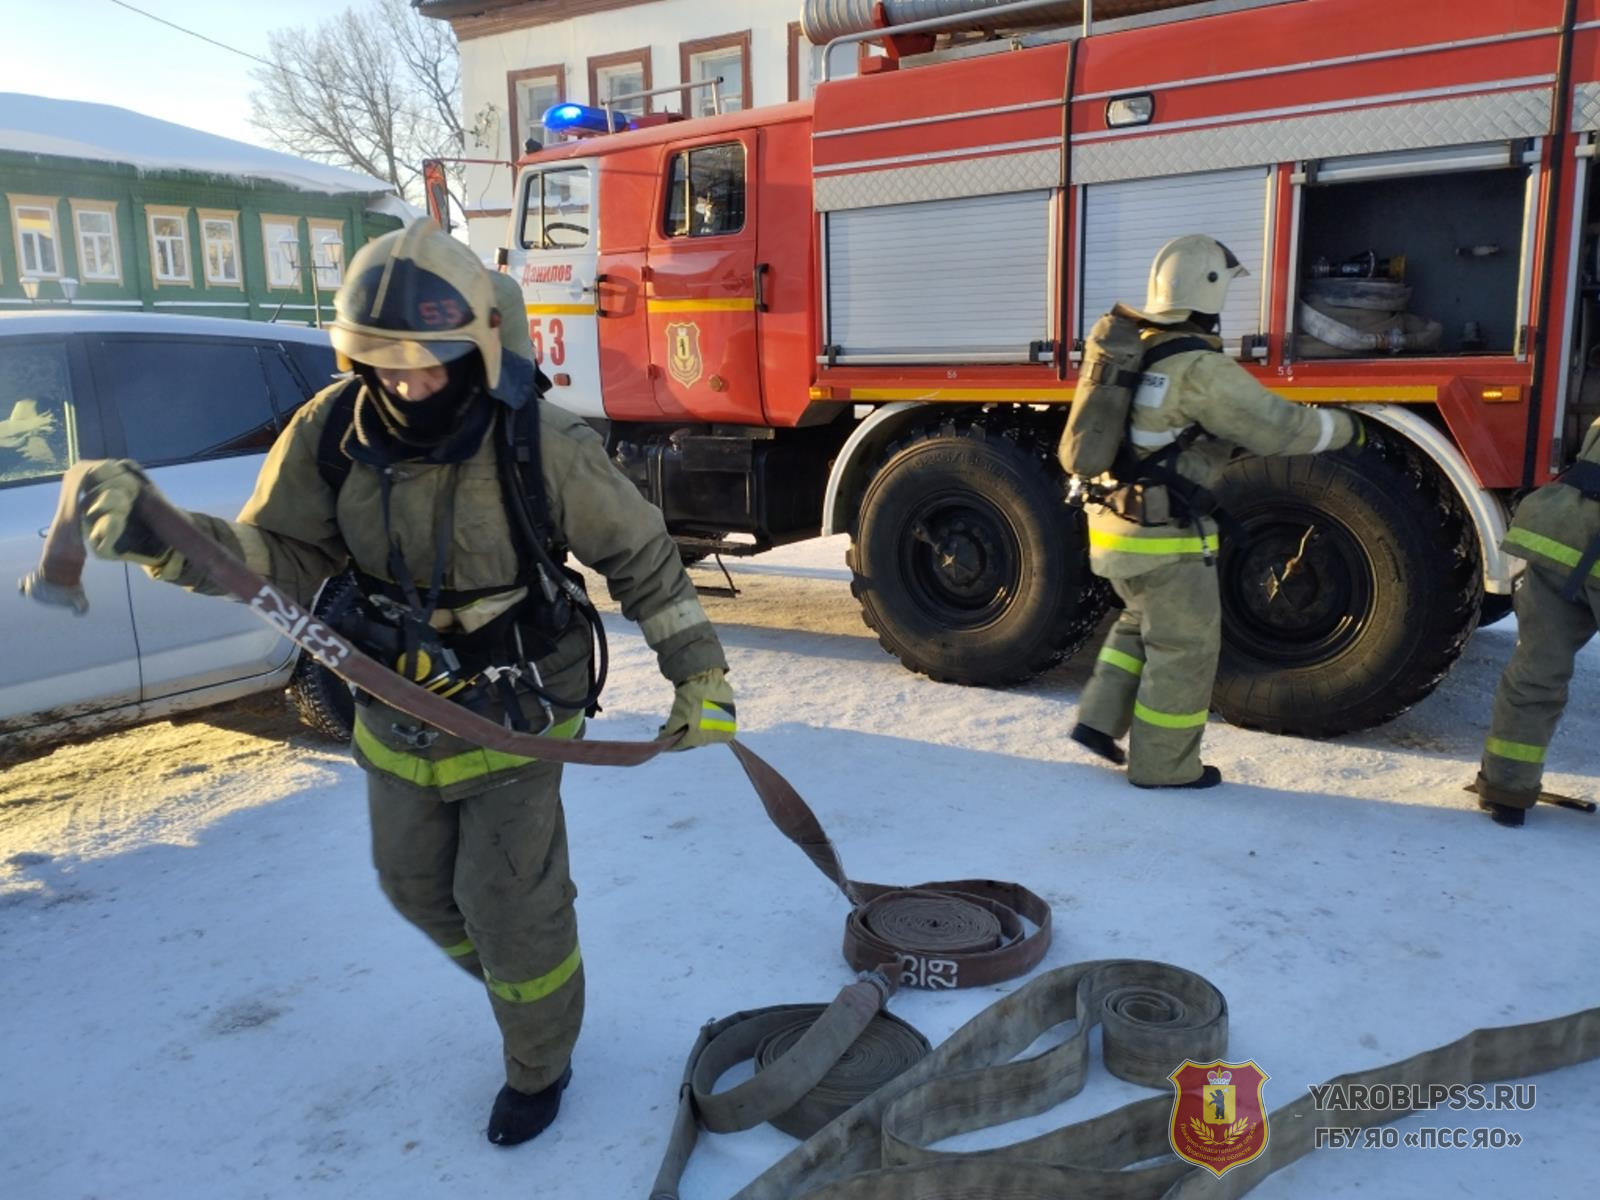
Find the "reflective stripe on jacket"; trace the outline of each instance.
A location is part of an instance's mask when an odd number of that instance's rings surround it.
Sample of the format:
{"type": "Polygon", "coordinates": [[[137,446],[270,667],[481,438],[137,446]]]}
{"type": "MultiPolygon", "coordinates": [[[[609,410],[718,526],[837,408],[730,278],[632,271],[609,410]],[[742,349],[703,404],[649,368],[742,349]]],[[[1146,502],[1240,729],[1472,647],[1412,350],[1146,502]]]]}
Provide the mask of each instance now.
{"type": "MultiPolygon", "coordinates": [[[[1569,574],[1578,566],[1587,548],[1600,533],[1600,501],[1588,499],[1577,489],[1559,481],[1544,486],[1522,500],[1501,546],[1506,553],[1569,574]]],[[[1588,430],[1578,456],[1580,461],[1600,464],[1600,420],[1596,420],[1588,430]]],[[[1587,587],[1600,587],[1600,562],[1590,570],[1587,587]]]]}

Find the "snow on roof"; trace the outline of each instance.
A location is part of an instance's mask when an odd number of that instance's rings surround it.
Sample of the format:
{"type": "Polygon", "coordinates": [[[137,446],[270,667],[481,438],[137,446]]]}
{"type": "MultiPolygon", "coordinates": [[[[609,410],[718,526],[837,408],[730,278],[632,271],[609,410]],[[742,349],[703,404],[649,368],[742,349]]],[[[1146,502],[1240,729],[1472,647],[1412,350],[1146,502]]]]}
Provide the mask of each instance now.
{"type": "Polygon", "coordinates": [[[393,187],[372,176],[292,156],[109,105],[0,92],[0,150],[122,163],[144,171],[189,171],[276,183],[300,191],[334,194],[363,194],[392,193],[393,187]]]}

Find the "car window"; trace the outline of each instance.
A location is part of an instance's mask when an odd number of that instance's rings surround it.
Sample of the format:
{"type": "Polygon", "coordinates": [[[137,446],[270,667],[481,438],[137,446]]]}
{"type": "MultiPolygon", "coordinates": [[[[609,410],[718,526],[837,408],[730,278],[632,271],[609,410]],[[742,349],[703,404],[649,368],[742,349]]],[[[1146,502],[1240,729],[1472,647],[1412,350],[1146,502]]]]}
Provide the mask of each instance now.
{"type": "Polygon", "coordinates": [[[330,384],[339,370],[332,347],[328,344],[314,344],[291,342],[286,346],[309,391],[308,395],[314,395],[330,384]]]}
{"type": "Polygon", "coordinates": [[[178,338],[105,341],[99,346],[101,369],[97,371],[101,395],[120,416],[128,456],[148,466],[250,453],[270,447],[280,426],[270,402],[265,377],[253,344],[178,338]]]}
{"type": "Polygon", "coordinates": [[[694,149],[676,154],[670,161],[667,199],[663,232],[670,238],[714,236],[740,232],[745,222],[745,162],[743,146],[739,142],[694,149]]]}
{"type": "Polygon", "coordinates": [[[75,415],[65,342],[24,343],[12,341],[0,345],[0,484],[42,479],[60,475],[76,460],[75,415]]]}

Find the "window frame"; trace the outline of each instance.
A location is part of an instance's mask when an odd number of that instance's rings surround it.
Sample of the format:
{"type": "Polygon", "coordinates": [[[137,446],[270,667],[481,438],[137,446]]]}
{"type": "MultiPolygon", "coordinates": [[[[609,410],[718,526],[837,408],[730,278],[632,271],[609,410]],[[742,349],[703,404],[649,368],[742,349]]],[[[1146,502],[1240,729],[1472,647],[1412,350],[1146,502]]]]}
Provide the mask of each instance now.
{"type": "Polygon", "coordinates": [[[60,198],[28,195],[8,195],[20,279],[32,277],[40,279],[58,280],[66,276],[58,210],[60,198]],[[20,214],[24,210],[47,213],[50,225],[50,237],[56,262],[56,270],[49,272],[29,269],[26,263],[24,234],[33,232],[23,230],[20,214]]]}
{"type": "Polygon", "coordinates": [[[277,282],[273,268],[273,250],[283,239],[274,240],[269,233],[269,226],[287,226],[292,230],[297,264],[302,251],[300,240],[300,220],[299,216],[262,212],[260,218],[263,253],[263,264],[267,290],[299,294],[304,292],[305,277],[303,264],[289,266],[294,277],[288,282],[277,282]]]}
{"type": "MultiPolygon", "coordinates": [[[[748,174],[749,150],[742,138],[732,137],[676,147],[667,155],[662,176],[662,189],[659,219],[656,223],[655,235],[669,244],[725,237],[738,237],[749,228],[750,179],[748,174]],[[688,158],[697,153],[731,147],[739,150],[744,197],[743,219],[737,228],[704,233],[675,233],[667,226],[671,209],[673,165],[680,158],[688,158]]],[[[692,211],[693,191],[691,187],[685,212],[692,211]]],[[[692,181],[692,165],[686,162],[686,180],[692,181]]]]}
{"type": "Polygon", "coordinates": [[[516,198],[516,241],[520,249],[545,253],[570,253],[590,250],[595,243],[595,229],[594,174],[588,162],[568,163],[556,162],[526,173],[516,198]],[[561,173],[582,173],[585,177],[589,192],[589,228],[585,243],[577,246],[544,246],[544,197],[543,182],[547,176],[561,173]],[[541,244],[536,246],[527,243],[526,232],[527,194],[536,179],[541,189],[541,244]]]}
{"type": "Polygon", "coordinates": [[[177,286],[194,287],[194,265],[188,217],[190,209],[186,206],[146,205],[145,210],[152,282],[155,288],[177,286]],[[182,276],[161,274],[159,245],[164,236],[156,234],[156,223],[157,219],[176,219],[180,227],[186,274],[182,276]]]}
{"type": "MultiPolygon", "coordinates": [[[[556,104],[567,100],[566,69],[564,62],[509,71],[506,75],[509,122],[512,138],[509,157],[513,162],[525,153],[523,148],[532,129],[521,129],[521,110],[517,85],[527,80],[539,78],[550,78],[555,80],[556,104]]],[[[547,130],[546,135],[540,142],[544,145],[551,144],[547,130]]]]}
{"type": "MultiPolygon", "coordinates": [[[[751,31],[747,29],[741,32],[679,42],[680,64],[680,82],[687,85],[698,81],[692,71],[695,58],[730,49],[736,49],[740,52],[742,65],[741,80],[740,111],[748,111],[752,106],[752,89],[751,31]]],[[[697,107],[700,91],[684,91],[683,108],[686,116],[702,116],[697,107]]]]}
{"type": "MultiPolygon", "coordinates": [[[[650,45],[636,49],[588,57],[587,62],[587,73],[590,104],[595,107],[603,107],[606,101],[600,86],[600,72],[622,67],[639,66],[642,79],[642,90],[648,92],[653,88],[652,51],[650,45]]],[[[653,110],[653,97],[646,96],[639,101],[643,106],[641,113],[635,114],[628,110],[618,108],[617,112],[627,112],[631,115],[649,115],[653,110]]]]}
{"type": "Polygon", "coordinates": [[[79,279],[86,283],[107,283],[120,286],[123,282],[123,257],[121,253],[116,201],[89,200],[69,198],[78,262],[79,279]],[[81,217],[86,214],[104,215],[108,218],[110,227],[106,234],[95,233],[89,236],[109,238],[113,271],[109,274],[94,274],[89,271],[87,258],[84,251],[84,232],[81,225],[81,217]]]}
{"type": "Polygon", "coordinates": [[[307,223],[311,255],[311,268],[320,289],[336,289],[344,282],[344,268],[348,258],[344,231],[345,221],[335,218],[308,218],[307,223]],[[319,231],[334,233],[332,241],[340,247],[338,262],[325,264],[320,261],[319,249],[330,242],[318,238],[319,231]],[[331,277],[321,273],[330,268],[335,272],[331,277]]]}
{"type": "Polygon", "coordinates": [[[217,210],[199,209],[197,213],[201,235],[200,240],[202,251],[202,273],[207,287],[223,287],[243,290],[243,260],[239,229],[239,214],[237,210],[217,210]],[[235,278],[212,277],[210,248],[214,240],[208,235],[207,222],[228,224],[233,252],[233,262],[236,274],[235,278]]]}

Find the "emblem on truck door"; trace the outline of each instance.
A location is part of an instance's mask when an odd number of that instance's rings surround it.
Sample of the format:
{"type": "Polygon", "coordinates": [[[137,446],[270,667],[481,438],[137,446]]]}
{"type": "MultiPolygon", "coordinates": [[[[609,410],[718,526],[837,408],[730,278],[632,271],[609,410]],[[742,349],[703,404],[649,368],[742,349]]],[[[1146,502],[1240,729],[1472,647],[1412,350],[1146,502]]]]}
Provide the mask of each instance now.
{"type": "Polygon", "coordinates": [[[692,386],[701,376],[704,370],[699,340],[700,331],[697,324],[692,322],[668,324],[665,328],[668,370],[673,379],[686,387],[692,386]]]}

